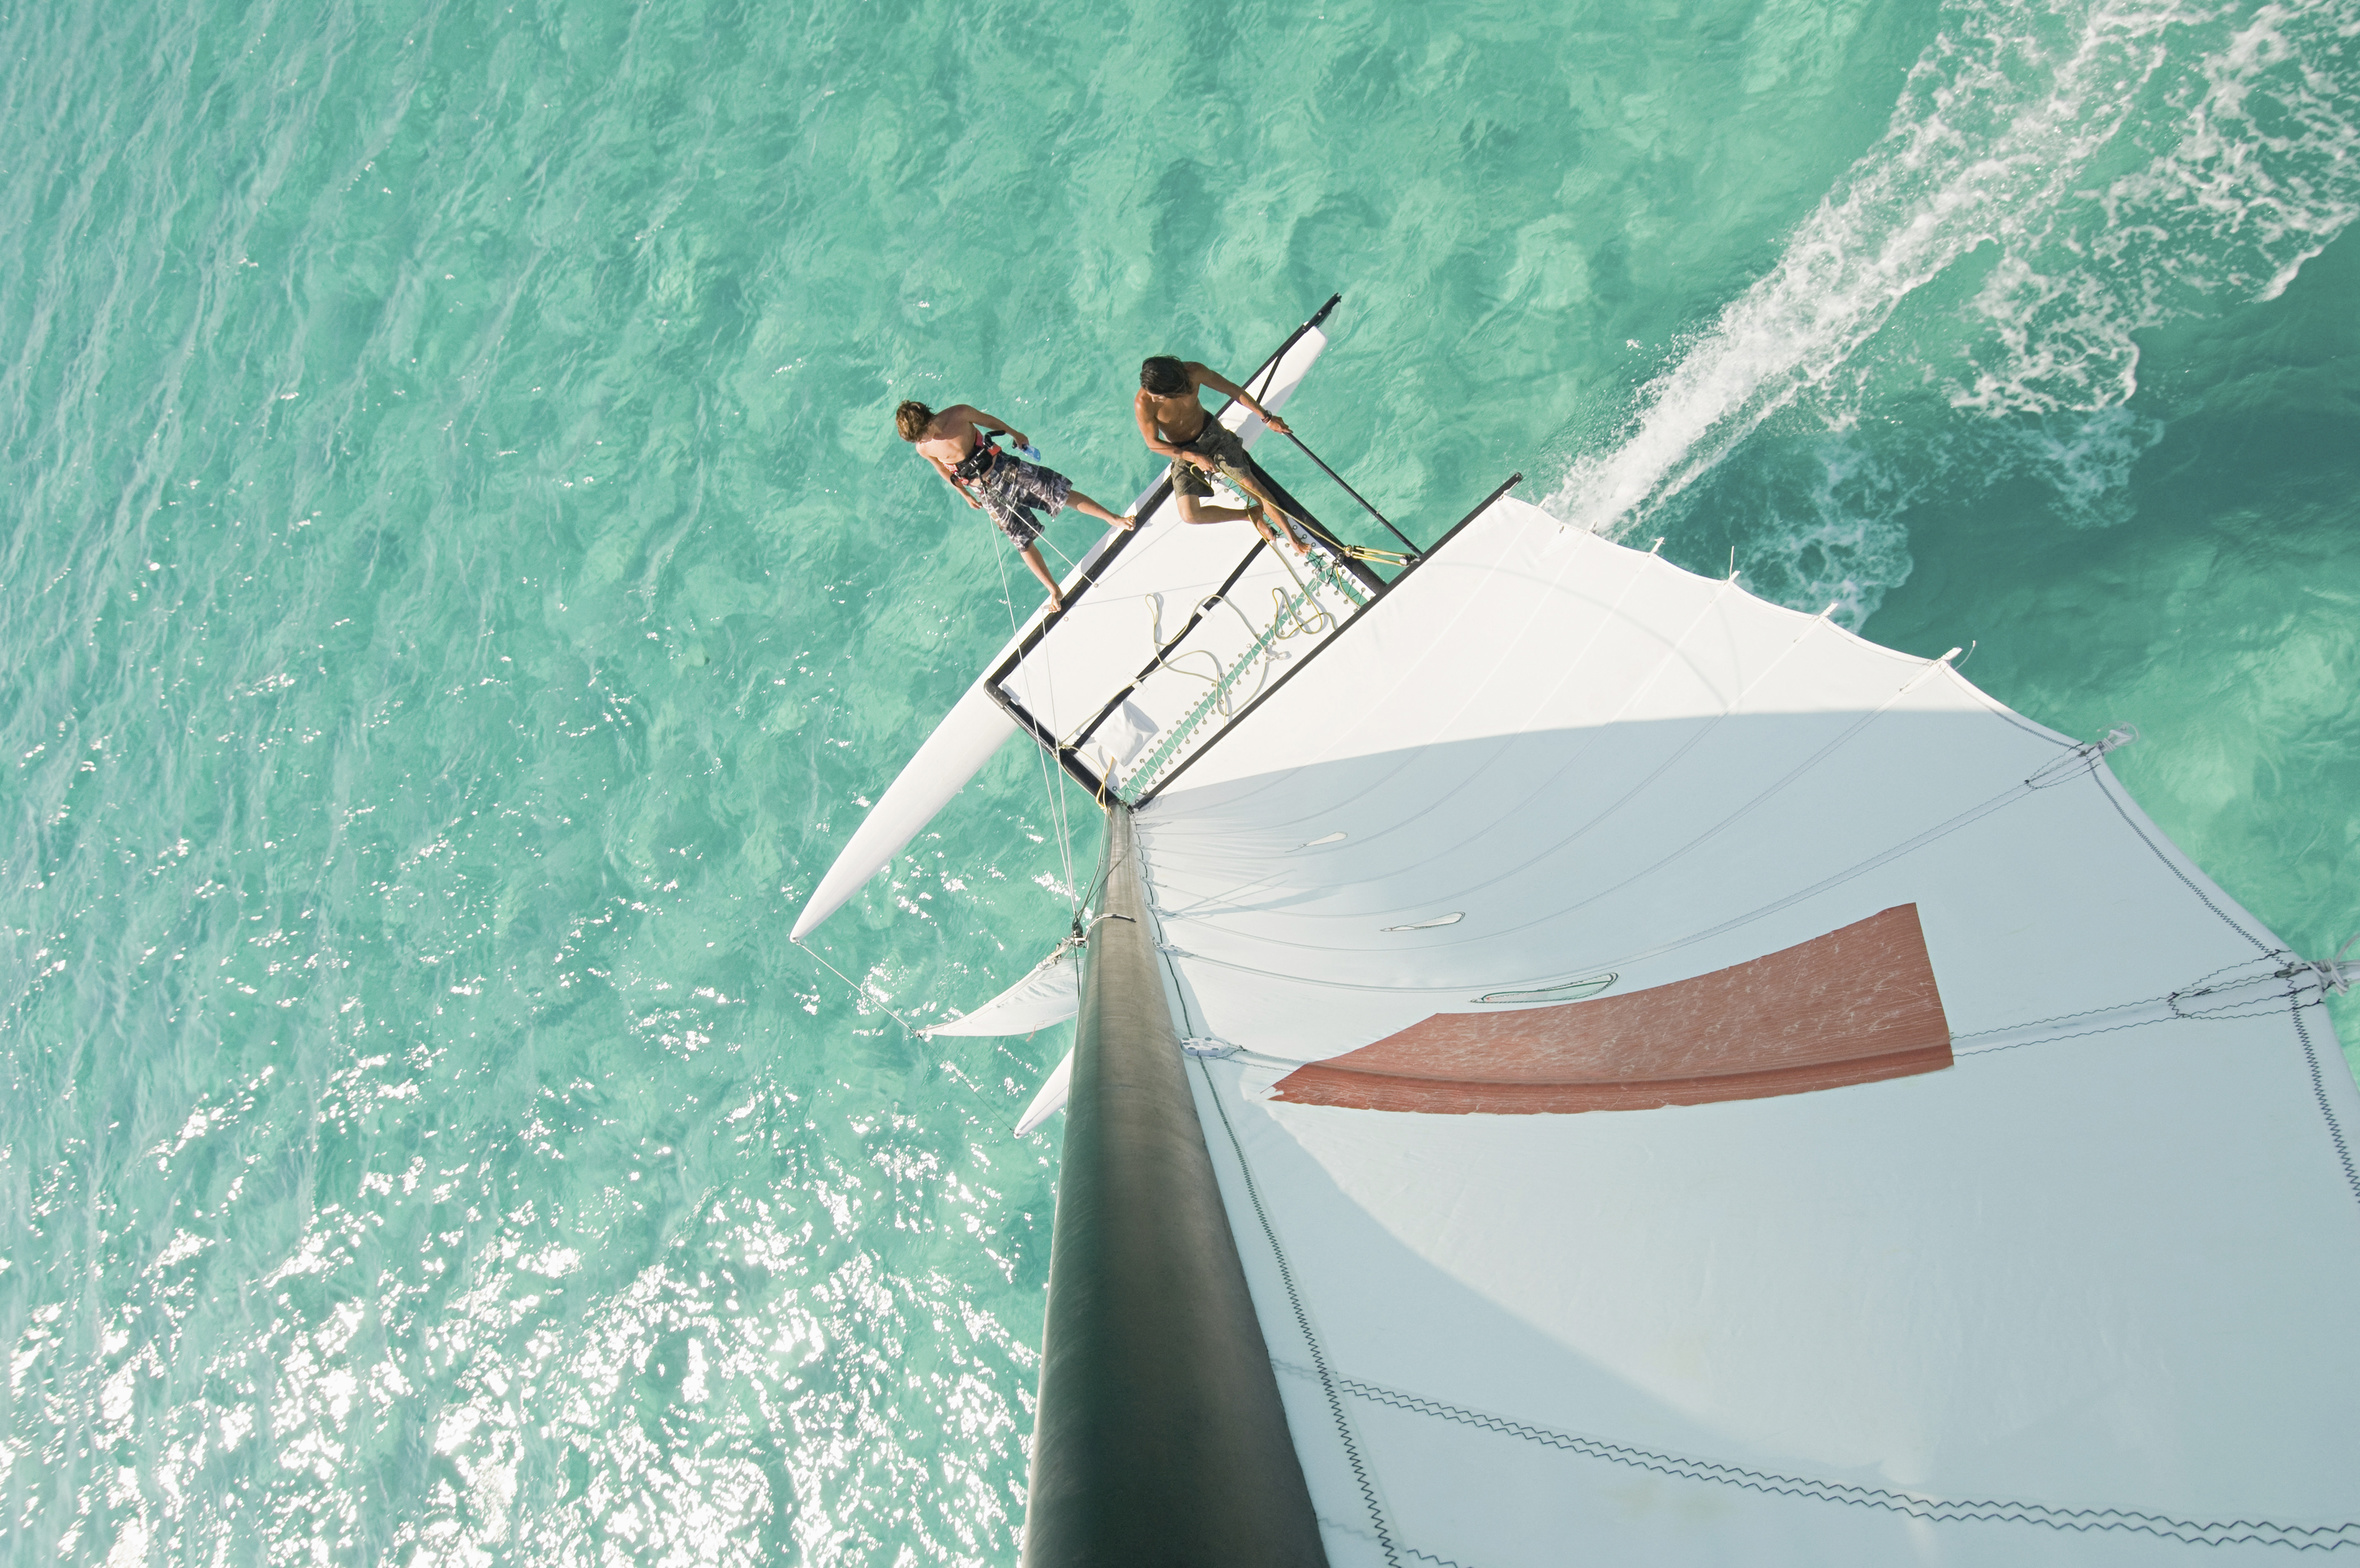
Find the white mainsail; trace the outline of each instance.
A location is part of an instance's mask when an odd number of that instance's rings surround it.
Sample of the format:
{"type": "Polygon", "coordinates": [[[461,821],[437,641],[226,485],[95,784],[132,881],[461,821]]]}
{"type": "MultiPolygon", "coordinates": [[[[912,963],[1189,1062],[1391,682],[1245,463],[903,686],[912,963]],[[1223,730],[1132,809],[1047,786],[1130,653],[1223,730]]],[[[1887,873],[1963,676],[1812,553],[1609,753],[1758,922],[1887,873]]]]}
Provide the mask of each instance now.
{"type": "MultiPolygon", "coordinates": [[[[2117,785],[2103,758],[2131,732],[2078,742],[2008,711],[1941,661],[1907,656],[1496,497],[1383,593],[1203,548],[1214,530],[1171,530],[1100,577],[1090,611],[1013,650],[986,680],[1133,809],[1120,835],[1147,952],[1160,967],[1205,1142],[1262,1338],[1330,1563],[1518,1568],[1578,1558],[1657,1564],[2275,1562],[2293,1551],[2360,1552],[2360,1351],[2345,1323],[2360,1294],[2360,1101],[2319,1001],[2338,970],[2301,961],[2176,850],[2117,785]],[[1170,668],[1186,641],[1156,605],[1239,607],[1270,588],[1260,615],[1201,615],[1204,677],[1170,668]]],[[[1104,1216],[1153,1214],[1134,1190],[1075,1229],[1095,1250],[1074,1313],[1136,1240],[1104,1216]]],[[[850,849],[796,929],[806,931],[858,883],[850,849]]],[[[1058,1468],[1062,1551],[1087,1548],[1068,1468],[1058,1468]]],[[[1069,1377],[1075,1433],[1109,1414],[1069,1377]]],[[[1074,1091],[1127,1107],[1130,1081],[1074,1091]]],[[[1070,1056],[1027,1118],[1064,1095],[1070,1056]]]]}
{"type": "Polygon", "coordinates": [[[2005,710],[1941,662],[1912,657],[1497,501],[1135,818],[1182,1031],[1232,1053],[1191,1063],[1201,1115],[1333,1563],[1798,1563],[2275,1561],[2290,1547],[2360,1547],[2360,1354],[2346,1323],[2360,1292],[2360,1182],[2345,1144],[2360,1104],[2318,1001],[2322,979],[2186,861],[2115,784],[2099,753],[2005,710]]]}

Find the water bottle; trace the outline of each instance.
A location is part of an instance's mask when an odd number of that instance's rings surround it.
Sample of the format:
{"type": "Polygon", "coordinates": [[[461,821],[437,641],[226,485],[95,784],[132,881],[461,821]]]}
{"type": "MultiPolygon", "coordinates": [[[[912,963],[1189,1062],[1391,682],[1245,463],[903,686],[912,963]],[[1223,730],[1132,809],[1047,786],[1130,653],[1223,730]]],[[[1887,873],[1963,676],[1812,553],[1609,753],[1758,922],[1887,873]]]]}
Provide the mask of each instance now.
{"type": "Polygon", "coordinates": [[[1028,442],[1014,448],[1014,454],[1029,463],[1040,465],[1043,461],[1042,455],[1037,447],[1028,442]]]}

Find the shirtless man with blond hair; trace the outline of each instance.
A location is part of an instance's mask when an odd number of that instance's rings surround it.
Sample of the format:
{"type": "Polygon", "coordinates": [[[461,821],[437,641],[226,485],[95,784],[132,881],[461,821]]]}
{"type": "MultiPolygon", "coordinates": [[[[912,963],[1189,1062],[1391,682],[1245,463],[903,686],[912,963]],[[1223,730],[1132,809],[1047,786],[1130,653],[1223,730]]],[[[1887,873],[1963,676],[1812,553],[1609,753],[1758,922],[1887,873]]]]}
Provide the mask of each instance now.
{"type": "Polygon", "coordinates": [[[939,412],[913,400],[900,403],[895,414],[897,430],[973,508],[983,509],[1017,547],[1023,560],[1047,589],[1052,613],[1063,608],[1059,585],[1046,566],[1034,542],[1045,524],[1036,511],[1052,517],[1068,505],[1126,530],[1136,525],[1133,517],[1113,513],[1073,487],[1068,477],[1000,450],[985,431],[1005,433],[1018,448],[1029,448],[1029,440],[1015,428],[971,405],[957,404],[939,412]]]}
{"type": "Polygon", "coordinates": [[[1284,511],[1255,476],[1241,438],[1217,420],[1199,399],[1200,388],[1235,398],[1273,430],[1286,434],[1290,427],[1249,392],[1198,362],[1156,355],[1144,361],[1133,409],[1140,433],[1151,451],[1171,457],[1170,481],[1182,522],[1193,524],[1249,519],[1266,542],[1277,544],[1283,528],[1285,540],[1300,551],[1308,550],[1284,511]],[[1202,504],[1215,494],[1209,476],[1218,473],[1249,502],[1244,510],[1202,504]]]}

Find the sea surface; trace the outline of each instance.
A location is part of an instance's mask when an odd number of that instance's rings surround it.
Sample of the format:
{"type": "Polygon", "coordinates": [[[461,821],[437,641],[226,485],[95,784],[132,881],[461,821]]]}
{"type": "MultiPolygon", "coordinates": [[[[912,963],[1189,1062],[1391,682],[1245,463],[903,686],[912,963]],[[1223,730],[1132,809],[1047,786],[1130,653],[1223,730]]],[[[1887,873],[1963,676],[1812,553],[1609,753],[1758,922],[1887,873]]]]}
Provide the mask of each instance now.
{"type": "MultiPolygon", "coordinates": [[[[1098,499],[1126,502],[1154,473],[1127,410],[1138,359],[1165,350],[1243,372],[1335,290],[1334,344],[1289,416],[1377,504],[1429,541],[1514,468],[1557,513],[1924,655],[1963,645],[1970,679],[2064,732],[2142,731],[2112,765],[2191,856],[2306,957],[2360,931],[2360,0],[1517,0],[1129,3],[52,0],[0,8],[0,1552],[8,1564],[1012,1564],[1019,1534],[1059,1130],[1008,1131],[1070,1032],[919,1045],[898,1026],[978,1004],[1048,950],[1097,836],[1077,799],[1069,844],[1033,757],[1012,746],[817,942],[845,982],[787,943],[791,915],[888,780],[1038,591],[892,431],[897,400],[974,401],[1019,425],[1098,499]]],[[[1339,524],[1351,508],[1281,459],[1279,472],[1339,524]]],[[[1069,514],[1047,538],[1074,557],[1099,525],[1069,514]]]]}

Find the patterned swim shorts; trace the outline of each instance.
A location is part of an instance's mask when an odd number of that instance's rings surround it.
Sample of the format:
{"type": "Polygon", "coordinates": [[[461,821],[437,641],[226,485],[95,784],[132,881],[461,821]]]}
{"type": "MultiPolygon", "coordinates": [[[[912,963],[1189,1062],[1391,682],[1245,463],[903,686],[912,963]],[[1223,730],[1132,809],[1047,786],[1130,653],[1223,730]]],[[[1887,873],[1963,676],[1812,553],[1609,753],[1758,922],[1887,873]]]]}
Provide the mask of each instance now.
{"type": "MultiPolygon", "coordinates": [[[[1247,452],[1241,439],[1235,432],[1208,415],[1201,430],[1189,440],[1172,442],[1179,448],[1211,458],[1219,468],[1249,473],[1247,452]]],[[[1211,481],[1201,468],[1177,457],[1172,460],[1170,473],[1173,490],[1177,494],[1209,498],[1215,493],[1211,481]]]]}
{"type": "Polygon", "coordinates": [[[1039,536],[1045,524],[1034,509],[1053,517],[1064,508],[1073,485],[1065,475],[1002,453],[988,472],[973,482],[974,491],[995,523],[1020,550],[1039,536]]]}

